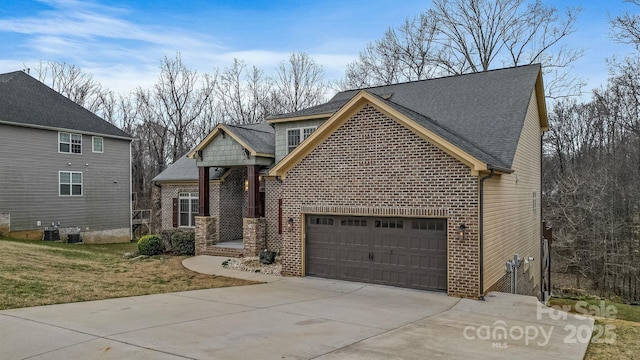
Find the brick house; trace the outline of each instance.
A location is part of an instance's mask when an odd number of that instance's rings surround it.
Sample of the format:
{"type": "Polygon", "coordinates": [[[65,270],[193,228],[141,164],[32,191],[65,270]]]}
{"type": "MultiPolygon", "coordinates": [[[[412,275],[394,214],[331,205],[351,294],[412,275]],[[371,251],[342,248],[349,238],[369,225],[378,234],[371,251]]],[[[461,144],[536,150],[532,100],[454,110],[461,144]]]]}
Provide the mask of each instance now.
{"type": "MultiPolygon", "coordinates": [[[[541,134],[548,129],[541,66],[537,64],[477,73],[341,92],[324,104],[293,113],[270,117],[265,124],[242,126],[219,125],[187,155],[198,169],[198,214],[190,225],[195,227],[198,254],[225,254],[225,241],[231,240],[224,232],[228,211],[221,204],[233,196],[236,209],[232,216],[238,218],[242,207],[243,234],[234,233],[237,254],[250,255],[264,249],[279,252],[285,276],[308,275],[422,289],[446,291],[451,296],[476,298],[501,287],[506,278],[505,263],[516,254],[525,260],[521,266],[527,286],[519,292],[541,295],[541,134]],[[233,189],[222,194],[225,185],[233,189]]],[[[163,211],[171,211],[169,204],[176,204],[174,191],[163,203],[163,211]]],[[[196,190],[195,168],[189,189],[196,190]]],[[[171,191],[168,182],[161,183],[164,191],[171,191]]]]}

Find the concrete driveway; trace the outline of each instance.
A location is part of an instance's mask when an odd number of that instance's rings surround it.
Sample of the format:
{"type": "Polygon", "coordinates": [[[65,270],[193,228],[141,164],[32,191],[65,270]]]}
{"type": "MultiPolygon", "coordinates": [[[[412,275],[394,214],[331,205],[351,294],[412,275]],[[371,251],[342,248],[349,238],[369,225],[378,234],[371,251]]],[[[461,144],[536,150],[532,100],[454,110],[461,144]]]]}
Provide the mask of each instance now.
{"type": "Polygon", "coordinates": [[[270,283],[239,287],[213,289],[28,308],[0,311],[0,359],[271,359],[415,359],[438,358],[456,359],[505,358],[532,359],[583,359],[587,344],[579,341],[572,343],[567,326],[592,330],[593,320],[545,313],[546,308],[539,309],[535,298],[505,294],[493,293],[485,301],[463,300],[438,293],[314,278],[281,278],[270,283]],[[548,339],[539,332],[552,335],[548,339]]]}

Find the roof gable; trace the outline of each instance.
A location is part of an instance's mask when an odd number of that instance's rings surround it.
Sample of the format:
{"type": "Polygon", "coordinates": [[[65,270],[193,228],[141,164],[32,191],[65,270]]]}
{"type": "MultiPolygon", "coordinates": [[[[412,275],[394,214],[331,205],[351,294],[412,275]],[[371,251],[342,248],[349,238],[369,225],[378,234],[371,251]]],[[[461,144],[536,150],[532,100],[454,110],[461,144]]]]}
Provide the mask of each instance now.
{"type": "Polygon", "coordinates": [[[22,71],[13,72],[0,75],[0,123],[4,123],[19,126],[78,132],[131,140],[131,136],[113,125],[22,71]]]}
{"type": "Polygon", "coordinates": [[[239,144],[253,156],[273,158],[275,153],[275,136],[273,128],[269,125],[265,123],[258,123],[260,124],[242,125],[218,124],[211,133],[200,142],[193,150],[188,153],[188,157],[195,158],[197,154],[206,148],[219,134],[228,134],[239,144]]]}
{"type": "MultiPolygon", "coordinates": [[[[533,91],[535,91],[538,103],[541,131],[548,128],[540,64],[530,65],[484,72],[363,89],[367,92],[375,95],[388,106],[395,109],[426,129],[443,137],[454,145],[493,166],[499,168],[510,169],[533,91]]],[[[330,101],[322,105],[293,113],[271,117],[269,122],[288,121],[301,117],[334,115],[358,94],[360,90],[352,90],[336,94],[330,101]]]]}
{"type": "Polygon", "coordinates": [[[475,174],[488,169],[486,164],[467,152],[461,149],[442,136],[425,128],[402,112],[386,103],[382,98],[363,90],[353,97],[337,112],[307,138],[303,143],[290,153],[271,169],[269,175],[274,176],[286,177],[287,172],[325,140],[368,103],[372,105],[380,111],[426,140],[453,156],[470,167],[475,174]]]}

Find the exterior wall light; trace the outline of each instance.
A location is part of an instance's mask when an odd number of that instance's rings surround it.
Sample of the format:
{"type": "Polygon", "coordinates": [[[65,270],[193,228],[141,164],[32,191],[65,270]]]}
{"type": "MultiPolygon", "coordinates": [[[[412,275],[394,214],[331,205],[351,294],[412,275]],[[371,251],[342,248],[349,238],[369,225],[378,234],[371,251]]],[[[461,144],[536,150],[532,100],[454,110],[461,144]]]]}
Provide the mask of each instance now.
{"type": "Polygon", "coordinates": [[[287,227],[288,231],[292,231],[293,229],[294,219],[290,217],[287,222],[287,227]]]}
{"type": "Polygon", "coordinates": [[[464,240],[467,227],[466,226],[463,222],[459,227],[456,234],[458,239],[463,240],[464,240]]]}
{"type": "Polygon", "coordinates": [[[246,193],[249,189],[249,183],[248,179],[244,181],[244,190],[246,193]]]}

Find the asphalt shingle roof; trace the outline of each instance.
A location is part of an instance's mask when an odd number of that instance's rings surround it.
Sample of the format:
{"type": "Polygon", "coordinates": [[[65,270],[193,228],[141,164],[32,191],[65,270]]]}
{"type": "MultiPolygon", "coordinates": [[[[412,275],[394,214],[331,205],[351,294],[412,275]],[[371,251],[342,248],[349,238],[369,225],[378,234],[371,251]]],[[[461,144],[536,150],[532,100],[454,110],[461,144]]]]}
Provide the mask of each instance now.
{"type": "MultiPolygon", "coordinates": [[[[254,150],[259,153],[272,154],[275,152],[275,130],[268,124],[263,122],[258,124],[238,125],[224,124],[225,128],[239,138],[254,150]]],[[[199,176],[195,159],[188,158],[186,154],[169,166],[152,180],[160,182],[171,181],[188,181],[197,180],[199,176]]],[[[218,180],[225,174],[228,169],[224,168],[210,168],[210,180],[218,180]]]]}
{"type": "Polygon", "coordinates": [[[225,124],[225,127],[249,146],[258,153],[269,154],[275,154],[275,131],[270,125],[264,122],[256,124],[242,125],[235,125],[225,124]]]}
{"type": "Polygon", "coordinates": [[[0,122],[30,127],[40,127],[98,134],[107,137],[112,137],[128,139],[132,139],[131,136],[93,113],[60,94],[41,82],[21,71],[0,74],[0,122]]]}
{"type": "MultiPolygon", "coordinates": [[[[195,159],[188,158],[186,154],[185,154],[153,179],[152,181],[162,182],[169,181],[189,181],[198,180],[199,176],[199,171],[195,159]]],[[[210,168],[210,180],[218,180],[226,173],[227,169],[225,168],[210,168]]]]}
{"type": "Polygon", "coordinates": [[[511,167],[530,100],[541,66],[537,64],[455,76],[340,92],[325,104],[292,113],[273,116],[268,119],[277,119],[333,113],[337,111],[361,90],[377,95],[388,104],[431,131],[443,137],[455,145],[488,164],[505,168],[511,167]]]}

